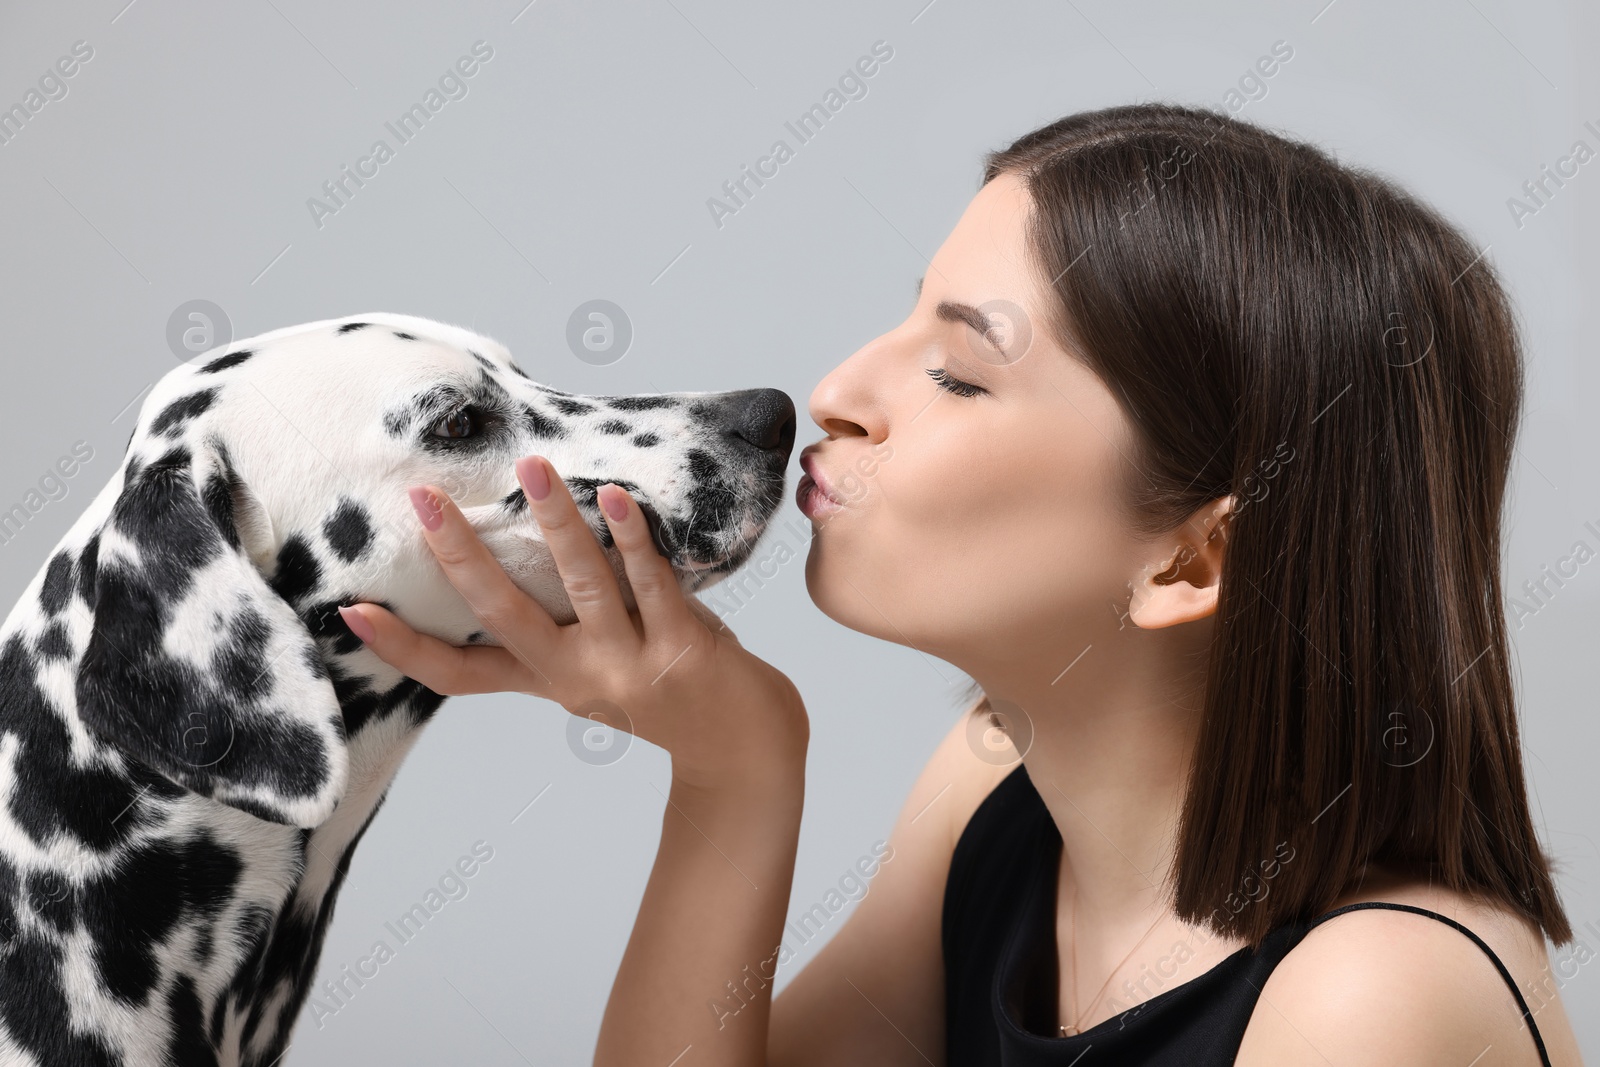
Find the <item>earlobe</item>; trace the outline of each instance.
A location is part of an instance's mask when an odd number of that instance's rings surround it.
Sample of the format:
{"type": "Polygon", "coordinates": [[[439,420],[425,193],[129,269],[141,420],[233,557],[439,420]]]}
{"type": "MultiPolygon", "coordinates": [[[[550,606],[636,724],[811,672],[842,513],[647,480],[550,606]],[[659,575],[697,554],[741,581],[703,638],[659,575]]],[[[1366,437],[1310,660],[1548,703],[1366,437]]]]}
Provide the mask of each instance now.
{"type": "Polygon", "coordinates": [[[1145,586],[1143,596],[1137,588],[1128,613],[1131,621],[1142,629],[1153,630],[1210,617],[1215,612],[1217,587],[1213,584],[1205,587],[1197,587],[1184,580],[1166,584],[1152,584],[1145,586]]]}
{"type": "Polygon", "coordinates": [[[1144,566],[1140,579],[1129,583],[1133,588],[1127,616],[1142,629],[1157,629],[1205,618],[1215,613],[1225,551],[1228,525],[1233,513],[1234,498],[1230,495],[1218,499],[1196,513],[1181,529],[1183,536],[1174,550],[1165,559],[1144,566]]]}

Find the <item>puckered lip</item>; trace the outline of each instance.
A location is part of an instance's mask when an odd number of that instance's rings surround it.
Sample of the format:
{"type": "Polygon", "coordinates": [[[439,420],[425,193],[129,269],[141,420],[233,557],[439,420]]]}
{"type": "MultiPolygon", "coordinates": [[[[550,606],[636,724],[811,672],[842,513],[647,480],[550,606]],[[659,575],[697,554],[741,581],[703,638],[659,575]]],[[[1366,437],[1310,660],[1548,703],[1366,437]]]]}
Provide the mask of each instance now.
{"type": "Polygon", "coordinates": [[[804,473],[809,476],[820,492],[828,499],[842,508],[846,503],[837,493],[821,468],[815,453],[820,448],[820,444],[812,444],[803,449],[799,457],[799,464],[804,473]]]}

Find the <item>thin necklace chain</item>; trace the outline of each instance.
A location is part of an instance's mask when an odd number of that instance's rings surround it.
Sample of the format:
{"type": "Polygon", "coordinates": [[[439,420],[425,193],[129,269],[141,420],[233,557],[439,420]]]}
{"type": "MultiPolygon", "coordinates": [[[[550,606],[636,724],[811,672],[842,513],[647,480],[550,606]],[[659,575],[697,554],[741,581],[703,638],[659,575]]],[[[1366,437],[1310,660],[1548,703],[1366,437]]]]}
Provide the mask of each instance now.
{"type": "Polygon", "coordinates": [[[1075,929],[1077,905],[1077,892],[1074,884],[1070,930],[1070,963],[1072,979],[1072,998],[1074,1009],[1074,1022],[1070,1025],[1060,1024],[1058,1028],[1062,1037],[1077,1035],[1081,1032],[1078,1024],[1083,1018],[1085,1013],[1097,1003],[1116,974],[1121,969],[1161,922],[1165,914],[1160,914],[1145,933],[1127,954],[1112,970],[1106,981],[1087,1006],[1080,1011],[1077,1007],[1077,994],[1078,990],[1075,953],[1076,945],[1075,929]]]}

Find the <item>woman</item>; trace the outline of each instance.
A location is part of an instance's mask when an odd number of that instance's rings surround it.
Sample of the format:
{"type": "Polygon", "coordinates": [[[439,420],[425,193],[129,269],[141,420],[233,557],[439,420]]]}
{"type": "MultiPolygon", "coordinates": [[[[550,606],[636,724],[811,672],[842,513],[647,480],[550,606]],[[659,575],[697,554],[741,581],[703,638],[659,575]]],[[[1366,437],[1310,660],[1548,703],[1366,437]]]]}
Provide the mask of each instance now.
{"type": "Polygon", "coordinates": [[[837,622],[958,665],[984,694],[935,752],[907,799],[871,893],[772,1004],[801,811],[808,722],[800,694],[674,584],[634,501],[614,486],[601,494],[639,609],[631,613],[562,482],[538,456],[517,466],[580,619],[563,628],[512,586],[449,504],[429,543],[455,583],[513,648],[448,648],[370,604],[350,612],[378,655],[444,694],[516,689],[576,707],[598,697],[624,707],[637,734],[672,753],[673,777],[659,852],[603,1021],[597,1064],[1112,1064],[1578,1064],[1580,1055],[1549,972],[1545,943],[1573,940],[1527,809],[1502,614],[1499,521],[1521,396],[1521,361],[1511,310],[1489,263],[1441,217],[1380,178],[1339,164],[1322,151],[1206,110],[1144,104],[1076,114],[1029,134],[989,160],[983,186],[928,267],[911,317],[834,369],[813,391],[809,413],[826,436],[803,453],[798,501],[816,527],[805,576],[812,599],[837,622]]]}

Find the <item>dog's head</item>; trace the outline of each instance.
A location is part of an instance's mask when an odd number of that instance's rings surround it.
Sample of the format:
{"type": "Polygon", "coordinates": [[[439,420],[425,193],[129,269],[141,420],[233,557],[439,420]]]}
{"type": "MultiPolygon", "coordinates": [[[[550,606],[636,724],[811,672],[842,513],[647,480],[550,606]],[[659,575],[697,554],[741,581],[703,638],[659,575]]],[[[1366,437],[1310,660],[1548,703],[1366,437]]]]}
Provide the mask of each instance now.
{"type": "Polygon", "coordinates": [[[382,602],[416,628],[454,643],[496,643],[432,558],[408,499],[409,487],[430,483],[449,492],[509,574],[561,623],[575,616],[514,475],[514,460],[531,452],[546,456],[565,481],[610,558],[631,606],[624,570],[598,509],[595,489],[608,480],[632,492],[687,592],[711,584],[746,560],[780,501],[795,428],[794,404],[778,390],[604,396],[574,395],[528,379],[501,344],[463,329],[403,315],[373,314],[288,328],[240,342],[175,369],[152,388],[102,514],[77,551],[63,548],[48,568],[39,594],[48,614],[81,597],[86,626],[76,683],[78,710],[88,728],[180,784],[270,819],[310,826],[324,819],[343,789],[346,722],[339,700],[360,689],[331,659],[359,648],[335,613],[339,603],[382,602]]]}

